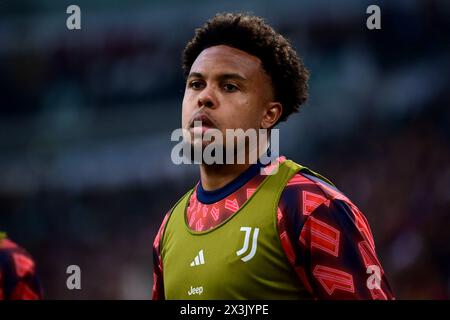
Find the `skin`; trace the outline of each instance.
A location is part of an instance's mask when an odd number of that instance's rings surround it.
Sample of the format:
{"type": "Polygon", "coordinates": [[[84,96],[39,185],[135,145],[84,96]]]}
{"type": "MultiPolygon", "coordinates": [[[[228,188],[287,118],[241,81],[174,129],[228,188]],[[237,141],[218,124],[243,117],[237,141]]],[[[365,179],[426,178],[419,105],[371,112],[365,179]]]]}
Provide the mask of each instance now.
{"type": "MultiPolygon", "coordinates": [[[[186,84],[182,107],[182,126],[190,131],[192,137],[195,130],[204,130],[210,127],[220,130],[225,138],[225,129],[268,129],[274,126],[282,112],[282,105],[274,100],[274,94],[271,80],[265,71],[259,58],[238,49],[224,45],[218,45],[206,49],[202,51],[192,65],[186,84]],[[211,120],[212,125],[201,128],[191,128],[194,118],[200,115],[205,115],[211,120]]],[[[246,160],[246,164],[226,164],[200,165],[200,173],[202,185],[205,190],[211,191],[222,187],[233,180],[251,165],[246,160]]],[[[204,146],[212,142],[200,141],[204,146]]]]}

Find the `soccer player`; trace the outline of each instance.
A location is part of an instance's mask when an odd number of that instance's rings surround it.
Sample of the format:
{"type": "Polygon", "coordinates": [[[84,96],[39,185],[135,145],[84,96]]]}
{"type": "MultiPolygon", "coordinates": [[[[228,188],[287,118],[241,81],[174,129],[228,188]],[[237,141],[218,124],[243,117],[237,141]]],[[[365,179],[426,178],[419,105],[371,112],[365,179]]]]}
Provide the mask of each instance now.
{"type": "Polygon", "coordinates": [[[4,233],[0,233],[0,300],[38,300],[42,299],[42,291],[39,280],[36,274],[35,264],[31,256],[22,248],[7,238],[4,233]]]}
{"type": "MultiPolygon", "coordinates": [[[[200,181],[181,198],[165,216],[153,245],[154,271],[153,299],[392,299],[393,295],[375,251],[375,244],[367,220],[357,207],[327,179],[303,166],[280,156],[275,164],[265,166],[261,161],[241,164],[200,164],[200,181]],[[270,174],[275,166],[279,169],[275,174],[270,174]]],[[[307,97],[308,72],[289,42],[259,17],[229,13],[216,15],[197,31],[183,51],[183,62],[186,84],[182,108],[182,126],[191,133],[195,133],[194,121],[202,121],[201,132],[213,128],[225,134],[225,129],[271,129],[280,122],[284,121],[304,103],[307,97]]],[[[209,142],[201,141],[206,147],[209,142]]]]}

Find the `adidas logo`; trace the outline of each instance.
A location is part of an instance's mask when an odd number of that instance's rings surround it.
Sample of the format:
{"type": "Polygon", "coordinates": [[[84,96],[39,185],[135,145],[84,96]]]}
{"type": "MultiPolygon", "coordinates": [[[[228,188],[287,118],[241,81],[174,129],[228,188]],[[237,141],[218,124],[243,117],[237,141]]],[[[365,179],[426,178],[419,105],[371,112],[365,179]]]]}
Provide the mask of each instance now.
{"type": "Polygon", "coordinates": [[[203,253],[203,249],[199,251],[199,252],[195,258],[191,263],[190,266],[192,267],[200,265],[205,264],[204,256],[203,253]]]}

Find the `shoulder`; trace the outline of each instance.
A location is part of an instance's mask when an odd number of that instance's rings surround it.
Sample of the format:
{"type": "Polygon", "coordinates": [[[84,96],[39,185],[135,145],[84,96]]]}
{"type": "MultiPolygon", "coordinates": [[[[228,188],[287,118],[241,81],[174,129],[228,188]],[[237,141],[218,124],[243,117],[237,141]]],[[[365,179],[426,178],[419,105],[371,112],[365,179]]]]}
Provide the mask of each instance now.
{"type": "Polygon", "coordinates": [[[283,191],[280,201],[283,206],[297,206],[300,215],[308,216],[321,205],[329,206],[330,202],[337,200],[343,201],[350,204],[351,202],[346,195],[326,180],[307,171],[300,171],[291,178],[286,185],[283,191]]]}
{"type": "Polygon", "coordinates": [[[297,230],[302,227],[307,218],[314,216],[320,211],[320,215],[334,215],[337,220],[341,214],[352,213],[360,213],[358,209],[348,197],[341,191],[324,178],[308,170],[301,171],[296,174],[289,180],[284,189],[280,198],[279,207],[284,217],[295,225],[297,230]]]}
{"type": "Polygon", "coordinates": [[[165,215],[161,224],[153,241],[153,249],[159,251],[160,249],[161,240],[162,238],[164,233],[165,227],[169,218],[171,214],[172,210],[169,210],[165,215]]]}
{"type": "Polygon", "coordinates": [[[164,217],[156,235],[154,239],[153,244],[154,249],[158,249],[159,251],[159,247],[161,243],[162,238],[163,238],[166,227],[171,217],[174,210],[180,203],[180,202],[184,200],[193,193],[195,187],[186,192],[173,206],[170,210],[168,210],[164,216],[164,217]]]}
{"type": "Polygon", "coordinates": [[[280,199],[279,206],[284,219],[291,227],[297,238],[304,226],[312,223],[316,223],[322,225],[326,223],[334,228],[344,228],[347,233],[358,233],[374,247],[372,232],[365,216],[353,202],[341,191],[324,179],[308,172],[299,172],[288,182],[284,190],[280,199]]]}

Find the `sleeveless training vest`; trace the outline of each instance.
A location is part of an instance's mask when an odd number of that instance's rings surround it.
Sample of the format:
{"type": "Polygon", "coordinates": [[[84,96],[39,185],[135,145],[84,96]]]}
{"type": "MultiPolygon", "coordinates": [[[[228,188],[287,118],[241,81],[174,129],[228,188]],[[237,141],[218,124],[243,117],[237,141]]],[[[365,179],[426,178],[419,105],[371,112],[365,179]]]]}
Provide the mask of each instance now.
{"type": "Polygon", "coordinates": [[[175,204],[166,225],[161,243],[161,251],[163,266],[165,299],[296,299],[309,298],[309,294],[303,286],[284,253],[278,232],[277,209],[280,197],[288,181],[300,170],[327,180],[307,168],[297,164],[289,159],[280,164],[278,172],[273,175],[268,175],[251,196],[234,214],[217,226],[207,231],[197,232],[190,229],[186,220],[186,211],[193,188],[175,204]]]}

